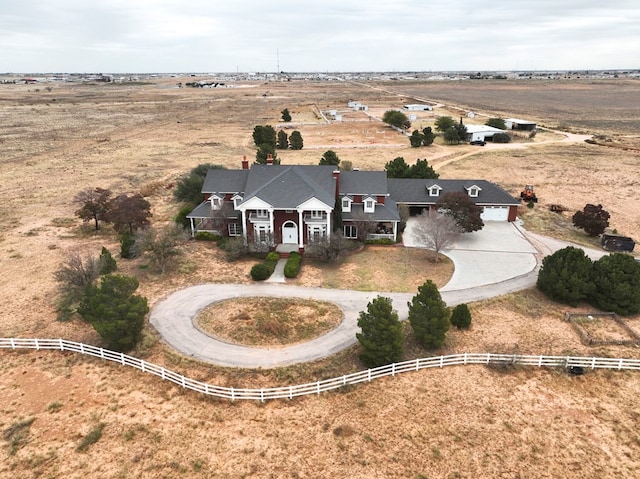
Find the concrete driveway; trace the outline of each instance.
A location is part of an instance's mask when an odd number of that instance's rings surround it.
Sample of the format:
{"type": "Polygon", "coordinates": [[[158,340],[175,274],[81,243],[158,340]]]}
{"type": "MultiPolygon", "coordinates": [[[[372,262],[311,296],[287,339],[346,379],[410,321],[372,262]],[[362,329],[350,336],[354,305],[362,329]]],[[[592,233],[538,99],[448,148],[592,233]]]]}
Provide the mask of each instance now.
{"type": "MultiPolygon", "coordinates": [[[[526,275],[534,271],[537,265],[536,255],[538,252],[516,224],[507,222],[486,222],[484,227],[481,231],[463,234],[454,245],[442,252],[454,262],[455,268],[452,278],[441,290],[442,292],[468,289],[502,282],[526,275]]],[[[412,232],[416,218],[409,218],[403,237],[405,247],[424,247],[413,237],[412,232]]]]}
{"type": "MultiPolygon", "coordinates": [[[[366,292],[305,287],[260,282],[247,284],[206,284],[190,287],[173,293],[153,306],[149,320],[167,343],[184,354],[199,360],[229,367],[258,368],[270,368],[321,359],[356,343],[357,321],[360,311],[366,310],[367,304],[379,294],[391,298],[401,320],[407,319],[409,302],[415,293],[366,292]],[[257,348],[228,343],[216,339],[199,330],[193,322],[199,311],[214,302],[244,296],[296,297],[332,301],[344,311],[344,318],[339,326],[325,335],[308,342],[279,348],[257,348]]],[[[451,280],[441,291],[442,298],[449,306],[481,300],[529,288],[535,285],[537,277],[537,259],[571,244],[531,233],[512,223],[488,222],[482,231],[463,235],[455,245],[444,253],[454,261],[455,271],[451,280]]],[[[410,220],[405,235],[406,246],[417,247],[410,234],[412,224],[410,220]]],[[[606,253],[587,249],[588,256],[596,259],[606,253]]]]}

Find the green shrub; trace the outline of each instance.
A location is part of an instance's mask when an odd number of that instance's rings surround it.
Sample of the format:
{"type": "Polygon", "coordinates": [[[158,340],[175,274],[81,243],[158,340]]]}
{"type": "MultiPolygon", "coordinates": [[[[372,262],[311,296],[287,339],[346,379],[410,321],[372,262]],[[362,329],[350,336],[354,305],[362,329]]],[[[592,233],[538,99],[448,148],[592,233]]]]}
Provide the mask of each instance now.
{"type": "Polygon", "coordinates": [[[222,236],[209,232],[204,231],[200,231],[195,234],[195,238],[196,240],[209,241],[218,241],[221,237],[222,236]]]}
{"type": "Polygon", "coordinates": [[[267,264],[263,263],[258,263],[252,267],[250,274],[253,280],[257,281],[261,281],[266,280],[270,276],[272,272],[267,264]]]}
{"type": "Polygon", "coordinates": [[[174,219],[175,223],[182,226],[186,229],[189,229],[191,225],[190,219],[186,217],[193,209],[191,205],[186,205],[181,207],[174,219]]]}
{"type": "Polygon", "coordinates": [[[120,254],[121,258],[127,259],[134,258],[136,255],[135,245],[136,241],[135,236],[128,229],[120,236],[120,243],[121,247],[120,254]]]}
{"type": "Polygon", "coordinates": [[[471,322],[471,314],[467,305],[468,304],[460,304],[455,307],[452,312],[450,320],[451,324],[459,329],[469,329],[471,322]]]}
{"type": "Polygon", "coordinates": [[[265,261],[271,262],[275,262],[279,261],[280,257],[279,253],[275,252],[270,252],[266,254],[265,261]]]}
{"type": "Polygon", "coordinates": [[[298,274],[300,270],[301,266],[301,262],[302,258],[300,254],[295,252],[292,252],[287,260],[284,270],[284,274],[286,278],[295,278],[298,274]]]}
{"type": "Polygon", "coordinates": [[[507,133],[495,133],[493,136],[493,142],[496,143],[508,143],[512,140],[511,139],[510,135],[507,133]]]}
{"type": "Polygon", "coordinates": [[[99,271],[100,275],[104,275],[109,274],[117,270],[117,264],[115,260],[110,252],[106,247],[102,247],[101,253],[99,259],[99,271]]]}
{"type": "MultiPolygon", "coordinates": [[[[391,239],[387,238],[381,238],[377,239],[371,240],[366,240],[365,242],[366,244],[377,245],[394,245],[395,241],[391,239]]],[[[405,225],[406,227],[406,222],[405,225]]]]}
{"type": "Polygon", "coordinates": [[[264,261],[263,265],[264,264],[268,269],[269,273],[270,276],[274,272],[277,264],[277,261],[264,261]]]}

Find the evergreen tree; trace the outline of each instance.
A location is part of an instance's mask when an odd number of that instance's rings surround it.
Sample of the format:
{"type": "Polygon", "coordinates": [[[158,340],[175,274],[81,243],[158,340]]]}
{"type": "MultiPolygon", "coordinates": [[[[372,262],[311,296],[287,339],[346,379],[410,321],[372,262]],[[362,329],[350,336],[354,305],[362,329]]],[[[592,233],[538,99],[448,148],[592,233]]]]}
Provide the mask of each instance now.
{"type": "Polygon", "coordinates": [[[594,287],[593,293],[588,297],[593,305],[604,311],[611,311],[623,316],[634,315],[640,313],[640,266],[631,255],[620,253],[614,253],[602,257],[593,264],[592,276],[594,287]]]}
{"type": "Polygon", "coordinates": [[[268,144],[275,148],[276,144],[276,131],[272,126],[268,125],[257,125],[254,127],[253,136],[254,142],[257,147],[259,147],[264,144],[268,144]]]}
{"type": "Polygon", "coordinates": [[[383,114],[382,121],[388,124],[397,128],[401,128],[406,129],[410,127],[410,123],[407,117],[403,112],[396,110],[388,110],[383,114]]]}
{"type": "Polygon", "coordinates": [[[417,130],[414,130],[409,138],[411,146],[412,147],[418,147],[422,146],[424,140],[424,136],[417,130]]]}
{"type": "Polygon", "coordinates": [[[99,274],[104,275],[109,274],[117,270],[117,264],[110,251],[106,247],[102,247],[101,253],[98,260],[99,268],[99,274]]]}
{"type": "Polygon", "coordinates": [[[340,162],[340,160],[337,154],[332,150],[327,150],[323,155],[320,160],[319,165],[330,165],[339,166],[340,162]]]}
{"type": "Polygon", "coordinates": [[[593,266],[591,259],[581,249],[570,246],[562,249],[544,258],[538,276],[536,285],[544,294],[553,300],[575,307],[582,301],[590,297],[594,290],[593,282],[591,278],[593,266]]]}
{"type": "Polygon", "coordinates": [[[460,137],[458,130],[455,126],[450,126],[444,133],[444,138],[447,143],[451,145],[455,144],[459,144],[461,140],[460,137]]]}
{"type": "Polygon", "coordinates": [[[422,179],[437,179],[439,175],[428,163],[427,159],[417,159],[415,164],[411,166],[407,172],[405,177],[411,178],[422,179]]]}
{"type": "Polygon", "coordinates": [[[427,127],[422,130],[423,139],[423,145],[426,146],[430,146],[434,141],[436,135],[433,132],[431,127],[427,127]]]}
{"type": "Polygon", "coordinates": [[[418,288],[418,292],[408,304],[409,308],[409,320],[417,340],[424,347],[428,349],[440,348],[444,343],[446,333],[450,326],[450,311],[442,299],[440,294],[436,286],[431,280],[427,280],[423,285],[418,288]]]}
{"type": "Polygon", "coordinates": [[[121,245],[120,253],[120,257],[126,259],[134,258],[136,256],[135,245],[136,242],[134,234],[128,230],[127,230],[122,233],[120,240],[120,247],[121,245]]]}
{"type": "Polygon", "coordinates": [[[274,146],[267,144],[260,145],[256,154],[256,164],[267,164],[267,160],[270,154],[273,160],[273,164],[280,164],[280,160],[277,157],[276,151],[274,146]]]}
{"type": "Polygon", "coordinates": [[[295,130],[291,134],[289,138],[289,142],[291,150],[299,150],[303,149],[303,140],[302,136],[299,131],[295,130]]]}
{"type": "Polygon", "coordinates": [[[502,118],[489,118],[485,123],[485,125],[490,126],[497,129],[506,130],[507,128],[505,122],[502,118]]]}
{"type": "Polygon", "coordinates": [[[459,329],[468,329],[470,326],[472,318],[467,304],[461,304],[454,307],[454,308],[451,314],[451,324],[459,329]]]}
{"type": "Polygon", "coordinates": [[[403,178],[407,177],[409,170],[409,165],[405,161],[403,157],[396,157],[395,159],[385,164],[385,170],[388,178],[403,178]]]}
{"type": "Polygon", "coordinates": [[[289,146],[288,137],[287,133],[283,130],[279,130],[277,134],[277,148],[280,149],[288,149],[289,146]]]}
{"type": "Polygon", "coordinates": [[[400,361],[402,357],[403,349],[402,327],[399,321],[397,312],[392,307],[392,302],[390,298],[378,296],[367,304],[367,312],[360,312],[358,324],[361,330],[356,336],[362,347],[362,351],[359,356],[362,361],[367,367],[372,368],[400,361]]]}
{"type": "Polygon", "coordinates": [[[292,118],[288,109],[286,108],[281,111],[281,117],[282,121],[286,122],[290,122],[292,119],[292,118]]]}
{"type": "Polygon", "coordinates": [[[343,230],[342,204],[340,196],[335,201],[333,213],[333,231],[341,234],[343,230]]]}
{"type": "Polygon", "coordinates": [[[437,131],[441,132],[445,132],[455,125],[455,121],[452,117],[448,116],[440,116],[442,117],[438,117],[435,121],[435,126],[437,131]]]}
{"type": "Polygon", "coordinates": [[[107,275],[102,277],[101,284],[87,288],[85,295],[78,309],[78,313],[82,316],[84,320],[90,323],[106,343],[108,348],[123,352],[133,349],[141,337],[145,317],[149,310],[146,298],[133,294],[138,287],[138,280],[134,277],[130,277],[118,275],[107,275]]]}

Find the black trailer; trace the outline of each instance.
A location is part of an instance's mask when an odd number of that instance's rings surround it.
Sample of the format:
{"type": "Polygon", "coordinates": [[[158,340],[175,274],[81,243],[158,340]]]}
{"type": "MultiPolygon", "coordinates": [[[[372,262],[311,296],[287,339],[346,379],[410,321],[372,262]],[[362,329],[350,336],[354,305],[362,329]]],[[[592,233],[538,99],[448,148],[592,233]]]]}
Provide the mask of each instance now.
{"type": "Polygon", "coordinates": [[[604,249],[608,251],[619,252],[632,252],[635,246],[635,242],[632,238],[618,235],[607,234],[603,234],[600,241],[601,245],[604,249]]]}

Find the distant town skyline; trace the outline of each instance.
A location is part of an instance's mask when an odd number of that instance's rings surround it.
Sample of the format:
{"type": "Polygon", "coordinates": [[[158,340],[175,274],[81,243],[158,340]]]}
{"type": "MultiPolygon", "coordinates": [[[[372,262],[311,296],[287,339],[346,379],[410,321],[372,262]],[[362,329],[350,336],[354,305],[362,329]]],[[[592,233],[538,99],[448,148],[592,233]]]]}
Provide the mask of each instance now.
{"type": "Polygon", "coordinates": [[[634,0],[615,0],[605,3],[589,0],[555,0],[489,5],[465,0],[422,2],[415,0],[382,1],[370,0],[325,0],[313,3],[288,0],[272,3],[250,0],[235,2],[160,0],[33,0],[27,3],[3,2],[0,8],[0,72],[159,72],[278,72],[439,71],[526,71],[613,70],[638,68],[638,52],[640,48],[640,8],[634,0]]]}

